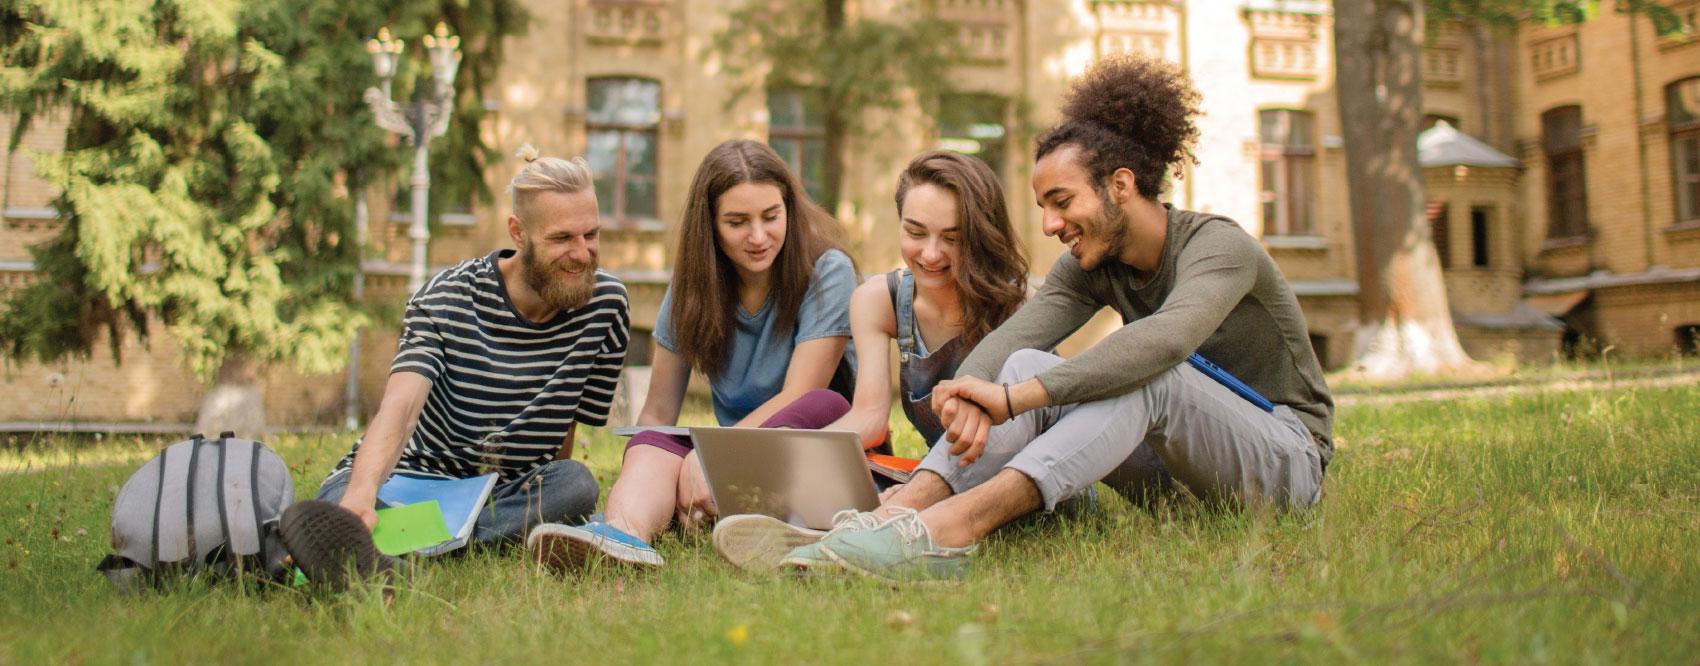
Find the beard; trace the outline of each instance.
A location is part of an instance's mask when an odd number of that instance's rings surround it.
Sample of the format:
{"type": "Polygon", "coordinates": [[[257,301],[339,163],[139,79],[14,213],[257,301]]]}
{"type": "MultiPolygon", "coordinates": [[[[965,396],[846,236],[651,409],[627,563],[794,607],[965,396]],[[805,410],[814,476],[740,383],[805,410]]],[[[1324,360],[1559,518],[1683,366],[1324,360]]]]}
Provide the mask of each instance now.
{"type": "Polygon", "coordinates": [[[1108,256],[1118,259],[1128,242],[1129,232],[1124,214],[1120,207],[1113,202],[1106,191],[1100,191],[1098,195],[1100,200],[1100,209],[1094,220],[1091,235],[1096,236],[1101,247],[1097,256],[1089,258],[1082,255],[1081,265],[1084,270],[1095,270],[1108,256]]]}
{"type": "Polygon", "coordinates": [[[553,265],[547,264],[536,255],[533,244],[528,243],[520,252],[522,272],[525,282],[548,306],[557,311],[568,311],[577,309],[585,305],[593,294],[595,285],[596,257],[593,253],[589,262],[581,266],[564,258],[553,265]],[[562,272],[576,269],[582,271],[575,275],[562,272]]]}

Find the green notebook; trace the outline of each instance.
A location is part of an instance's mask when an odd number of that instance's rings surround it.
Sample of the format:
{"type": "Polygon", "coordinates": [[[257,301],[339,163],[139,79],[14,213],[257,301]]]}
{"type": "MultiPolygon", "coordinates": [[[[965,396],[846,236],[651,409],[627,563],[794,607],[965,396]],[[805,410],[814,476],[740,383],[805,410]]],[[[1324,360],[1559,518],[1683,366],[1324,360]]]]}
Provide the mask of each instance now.
{"type": "Polygon", "coordinates": [[[377,510],[378,521],[372,533],[373,540],[379,551],[387,555],[402,555],[440,544],[453,538],[449,530],[438,501],[430,500],[413,504],[394,506],[377,510]]]}
{"type": "MultiPolygon", "coordinates": [[[[454,537],[449,531],[438,502],[433,500],[413,504],[397,506],[377,510],[378,521],[372,533],[374,543],[379,551],[387,555],[397,556],[421,550],[449,540],[454,537]]],[[[299,569],[295,569],[291,585],[303,586],[307,581],[305,576],[299,569]]]]}

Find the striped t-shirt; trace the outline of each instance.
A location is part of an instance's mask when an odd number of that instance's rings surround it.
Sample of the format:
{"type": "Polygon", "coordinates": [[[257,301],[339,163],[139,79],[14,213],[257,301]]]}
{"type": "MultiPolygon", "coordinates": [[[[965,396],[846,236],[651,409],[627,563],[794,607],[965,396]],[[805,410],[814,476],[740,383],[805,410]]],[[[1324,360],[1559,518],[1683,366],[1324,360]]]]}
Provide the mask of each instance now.
{"type": "MultiPolygon", "coordinates": [[[[592,298],[580,309],[559,312],[547,323],[533,323],[518,314],[510,301],[497,261],[515,254],[508,248],[484,257],[465,261],[433,278],[409,301],[391,373],[414,372],[431,380],[431,387],[417,425],[398,461],[396,471],[430,476],[464,478],[496,471],[502,480],[514,479],[554,458],[572,423],[605,426],[630,337],[627,292],[619,279],[599,269],[592,298]]],[[[338,466],[338,470],[352,465],[353,451],[338,466]]]]}

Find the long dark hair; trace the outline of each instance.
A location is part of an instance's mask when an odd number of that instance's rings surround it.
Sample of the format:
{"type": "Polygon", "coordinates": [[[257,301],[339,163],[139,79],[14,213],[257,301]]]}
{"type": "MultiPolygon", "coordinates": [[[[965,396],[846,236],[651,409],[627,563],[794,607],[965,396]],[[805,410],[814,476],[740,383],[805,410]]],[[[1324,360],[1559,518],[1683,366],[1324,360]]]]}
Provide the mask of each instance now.
{"type": "Polygon", "coordinates": [[[735,186],[746,183],[768,183],[780,189],[787,222],[785,238],[772,265],[769,290],[777,315],[775,331],[785,335],[794,329],[803,298],[808,290],[814,262],[828,249],[839,249],[837,222],[810,199],[782,158],[764,143],[740,139],[720,143],[704,157],[693,178],[682,219],[672,282],[669,313],[678,353],[691,367],[711,376],[723,368],[732,343],[740,277],[730,259],[720,249],[716,233],[718,198],[735,186]]]}
{"type": "Polygon", "coordinates": [[[959,335],[965,346],[971,348],[1016,311],[1026,298],[1027,260],[1022,246],[1013,232],[1002,188],[989,166],[979,159],[950,151],[930,151],[914,157],[899,178],[895,197],[900,216],[907,194],[915,187],[930,184],[951,192],[956,200],[960,255],[955,277],[963,309],[962,331],[959,335]]]}

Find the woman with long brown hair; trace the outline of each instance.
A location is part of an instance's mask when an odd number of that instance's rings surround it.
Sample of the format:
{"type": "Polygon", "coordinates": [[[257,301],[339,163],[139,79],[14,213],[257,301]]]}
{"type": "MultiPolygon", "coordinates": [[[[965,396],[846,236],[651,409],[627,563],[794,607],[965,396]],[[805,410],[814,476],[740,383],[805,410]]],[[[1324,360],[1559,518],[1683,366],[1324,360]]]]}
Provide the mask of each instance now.
{"type": "MultiPolygon", "coordinates": [[[[851,331],[849,301],[856,284],[855,265],[836,243],[836,222],[809,198],[783,160],[766,144],[734,139],[716,146],[702,161],[693,180],[683,216],[672,283],[663,299],[654,334],[656,343],[647,398],[638,419],[638,426],[668,426],[676,424],[693,368],[709,378],[715,417],[722,426],[821,428],[842,416],[850,407],[845,397],[853,386],[853,356],[846,350],[851,331]]],[[[527,541],[538,559],[559,569],[580,568],[594,556],[639,566],[660,566],[665,562],[648,542],[677,516],[687,523],[713,514],[713,503],[690,439],[649,430],[630,439],[619,476],[608,497],[605,514],[580,527],[549,524],[538,527],[527,541]]]]}
{"type": "MultiPolygon", "coordinates": [[[[899,179],[895,196],[901,229],[899,248],[905,267],[869,279],[855,290],[850,307],[858,374],[851,410],[827,428],[858,431],[866,448],[873,448],[887,441],[891,400],[890,343],[896,342],[899,354],[900,405],[928,447],[939,442],[946,430],[931,405],[932,387],[955,376],[957,367],[977,343],[1019,308],[1027,297],[1027,261],[1012,228],[1002,189],[990,167],[977,158],[949,151],[930,151],[913,158],[899,179]]],[[[809,533],[767,516],[731,516],[715,525],[714,544],[721,554],[738,567],[770,570],[791,546],[815,541],[821,534],[809,533]]],[[[854,524],[840,524],[839,529],[854,529],[854,524]]]]}

